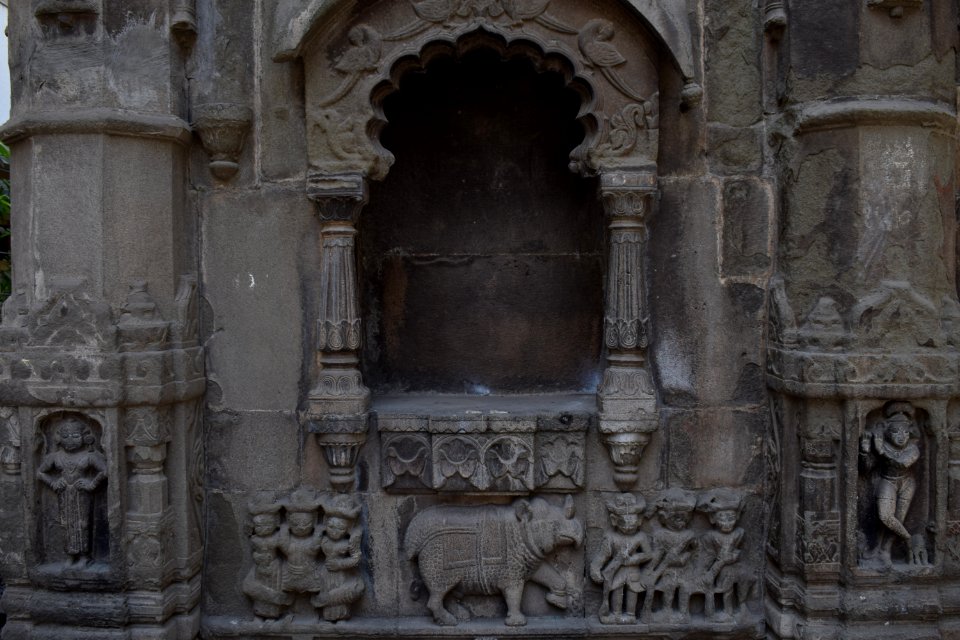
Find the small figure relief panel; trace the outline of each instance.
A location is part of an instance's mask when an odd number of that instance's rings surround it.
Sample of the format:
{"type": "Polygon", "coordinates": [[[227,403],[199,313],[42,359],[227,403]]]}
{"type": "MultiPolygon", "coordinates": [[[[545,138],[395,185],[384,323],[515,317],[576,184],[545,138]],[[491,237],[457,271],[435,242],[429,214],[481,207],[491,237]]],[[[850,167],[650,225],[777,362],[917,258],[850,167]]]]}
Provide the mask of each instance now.
{"type": "Polygon", "coordinates": [[[51,415],[44,419],[38,432],[37,447],[39,458],[36,475],[40,487],[39,500],[40,559],[42,564],[63,564],[68,569],[84,568],[90,565],[109,561],[109,535],[106,487],[108,480],[108,467],[101,443],[102,429],[95,420],[74,412],[63,412],[51,415]]]}
{"type": "Polygon", "coordinates": [[[255,616],[265,619],[293,618],[299,600],[309,600],[309,605],[324,621],[335,622],[351,618],[351,606],[363,596],[366,588],[360,572],[362,531],[360,524],[361,506],[354,496],[345,494],[321,495],[303,487],[282,499],[270,498],[256,501],[250,505],[252,528],[250,539],[253,564],[242,584],[242,590],[252,602],[255,616]]]}
{"type": "Polygon", "coordinates": [[[928,523],[932,522],[936,502],[933,462],[936,458],[934,440],[927,432],[928,417],[925,412],[904,401],[893,401],[868,415],[865,430],[859,439],[858,538],[859,563],[862,568],[884,571],[894,569],[899,570],[922,571],[931,565],[933,546],[927,536],[928,523]]]}
{"type": "Polygon", "coordinates": [[[602,624],[688,624],[699,619],[708,623],[735,622],[748,613],[747,605],[756,590],[757,578],[744,550],[745,532],[739,525],[744,505],[744,494],[735,490],[719,489],[698,493],[680,489],[668,489],[649,501],[630,492],[611,496],[604,501],[610,525],[590,559],[589,574],[592,581],[602,586],[598,616],[602,624]]]}
{"type": "Polygon", "coordinates": [[[416,565],[411,594],[416,601],[426,596],[426,606],[437,625],[453,626],[475,615],[503,615],[501,601],[506,607],[504,623],[509,626],[527,625],[524,606],[533,607],[531,600],[542,596],[556,615],[560,610],[577,609],[580,598],[580,586],[576,581],[577,564],[574,558],[565,555],[582,544],[584,533],[583,525],[575,516],[574,500],[568,495],[562,504],[540,497],[517,499],[508,505],[444,505],[428,507],[414,515],[406,529],[403,541],[404,556],[416,565]],[[525,587],[531,584],[540,585],[546,592],[530,590],[524,598],[525,587]],[[494,596],[484,600],[473,596],[494,596]]]}
{"type": "Polygon", "coordinates": [[[955,573],[960,571],[960,402],[955,400],[950,403],[947,416],[948,432],[948,450],[946,536],[944,547],[946,551],[944,559],[950,570],[955,573]]]}

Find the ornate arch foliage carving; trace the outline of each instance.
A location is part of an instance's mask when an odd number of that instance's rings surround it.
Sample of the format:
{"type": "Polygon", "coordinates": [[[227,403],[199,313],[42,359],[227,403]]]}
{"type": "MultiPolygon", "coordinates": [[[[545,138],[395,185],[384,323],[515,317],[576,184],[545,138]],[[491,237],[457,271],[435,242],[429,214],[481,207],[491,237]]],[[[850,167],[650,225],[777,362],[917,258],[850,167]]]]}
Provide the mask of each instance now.
{"type": "Polygon", "coordinates": [[[316,0],[280,30],[276,61],[303,58],[306,80],[308,153],[311,174],[361,174],[370,179],[384,178],[394,158],[377,140],[385,122],[378,104],[398,87],[400,77],[412,68],[425,67],[435,55],[459,55],[477,46],[493,48],[506,57],[523,56],[533,61],[537,68],[560,72],[583,100],[580,118],[586,132],[584,143],[571,154],[571,169],[588,175],[623,170],[651,170],[656,164],[658,140],[658,47],[650,31],[655,31],[687,79],[692,68],[678,43],[690,32],[676,16],[652,0],[611,3],[600,12],[575,0],[408,0],[371,2],[364,8],[343,0],[316,0]]]}

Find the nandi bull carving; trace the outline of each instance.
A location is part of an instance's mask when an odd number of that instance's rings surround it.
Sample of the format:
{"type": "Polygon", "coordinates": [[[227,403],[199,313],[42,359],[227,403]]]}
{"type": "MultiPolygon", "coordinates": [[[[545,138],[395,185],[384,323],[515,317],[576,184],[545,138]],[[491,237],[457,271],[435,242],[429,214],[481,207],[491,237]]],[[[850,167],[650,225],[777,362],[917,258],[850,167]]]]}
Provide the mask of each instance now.
{"type": "Polygon", "coordinates": [[[456,625],[459,619],[444,606],[444,600],[449,593],[486,595],[503,594],[507,607],[506,625],[521,626],[527,623],[521,609],[521,599],[525,584],[529,579],[542,584],[549,590],[546,600],[557,607],[566,608],[568,601],[566,580],[550,565],[544,562],[547,555],[562,546],[579,546],[583,539],[583,526],[574,516],[574,504],[568,495],[563,507],[552,505],[542,498],[520,499],[507,506],[440,506],[429,508],[415,516],[407,529],[404,545],[408,559],[417,558],[421,576],[429,594],[428,607],[439,625],[456,625]]]}

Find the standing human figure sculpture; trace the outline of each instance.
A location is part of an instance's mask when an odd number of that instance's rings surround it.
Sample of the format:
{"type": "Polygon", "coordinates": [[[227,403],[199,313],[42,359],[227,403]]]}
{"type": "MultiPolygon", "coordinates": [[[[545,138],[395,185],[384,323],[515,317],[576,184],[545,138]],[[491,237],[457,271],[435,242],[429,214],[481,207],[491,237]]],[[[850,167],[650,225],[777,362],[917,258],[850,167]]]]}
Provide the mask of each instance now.
{"type": "Polygon", "coordinates": [[[318,593],[321,589],[319,582],[319,556],[321,545],[320,535],[316,525],[320,505],[312,491],[298,488],[290,497],[286,505],[286,525],[283,529],[278,548],[286,560],[282,567],[281,582],[283,591],[299,594],[306,593],[318,593]]]}
{"type": "Polygon", "coordinates": [[[879,534],[876,548],[869,555],[877,557],[884,566],[892,565],[892,547],[896,538],[900,538],[908,548],[908,563],[918,565],[927,563],[927,555],[923,536],[911,536],[904,523],[916,490],[916,482],[912,468],[920,457],[920,450],[915,440],[917,436],[914,407],[908,402],[890,402],[884,410],[885,419],[872,433],[864,434],[860,441],[860,457],[864,471],[868,473],[875,469],[878,473],[876,489],[877,513],[883,528],[879,534]]]}
{"type": "Polygon", "coordinates": [[[323,530],[320,540],[320,548],[324,556],[320,582],[322,588],[311,600],[312,605],[321,610],[324,619],[331,622],[349,619],[351,615],[350,605],[363,595],[365,588],[359,569],[361,558],[361,544],[362,532],[357,522],[361,507],[351,496],[341,495],[335,497],[324,509],[323,530]]]}
{"type": "Polygon", "coordinates": [[[695,495],[683,489],[676,488],[665,490],[655,504],[660,526],[654,529],[652,536],[653,557],[646,566],[643,578],[647,589],[643,610],[644,620],[650,620],[655,591],[662,593],[663,612],[671,622],[689,623],[689,604],[693,579],[690,565],[698,547],[696,533],[689,528],[697,500],[695,495]]]}
{"type": "Polygon", "coordinates": [[[82,566],[91,562],[93,507],[92,495],[107,478],[107,466],[105,456],[94,448],[95,438],[88,425],[79,416],[61,416],[53,431],[53,438],[56,449],[43,457],[36,476],[58,495],[59,521],[66,532],[64,547],[71,566],[82,566]]]}
{"type": "Polygon", "coordinates": [[[748,568],[739,565],[745,535],[745,531],[737,525],[742,509],[742,494],[729,489],[715,489],[702,496],[697,505],[697,510],[707,515],[712,528],[701,536],[700,570],[696,576],[705,595],[705,616],[709,619],[722,622],[731,620],[748,597],[754,581],[748,568]],[[723,608],[719,613],[716,609],[716,601],[718,594],[722,599],[723,608]]]}
{"type": "Polygon", "coordinates": [[[630,624],[636,622],[637,606],[640,593],[645,591],[641,566],[652,558],[649,536],[640,530],[646,505],[644,499],[625,492],[605,502],[613,530],[605,534],[599,551],[590,564],[590,575],[593,581],[603,585],[603,598],[598,617],[603,624],[630,624]]]}
{"type": "Polygon", "coordinates": [[[253,602],[254,613],[261,618],[274,619],[281,617],[285,609],[293,604],[294,596],[282,590],[282,564],[277,550],[286,533],[281,529],[280,503],[271,501],[263,503],[253,503],[250,508],[253,524],[253,531],[250,539],[254,564],[242,584],[242,590],[253,602]]]}

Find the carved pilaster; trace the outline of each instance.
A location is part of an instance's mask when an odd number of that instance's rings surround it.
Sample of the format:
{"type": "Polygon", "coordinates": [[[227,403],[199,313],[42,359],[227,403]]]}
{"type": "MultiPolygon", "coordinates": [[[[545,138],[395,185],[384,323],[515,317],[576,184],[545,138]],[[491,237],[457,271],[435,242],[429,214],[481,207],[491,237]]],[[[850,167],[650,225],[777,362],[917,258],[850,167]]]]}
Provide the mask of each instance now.
{"type": "Polygon", "coordinates": [[[645,299],[645,283],[644,252],[646,237],[646,220],[655,207],[656,197],[655,177],[650,173],[614,173],[602,175],[601,196],[608,219],[609,258],[604,329],[605,344],[608,350],[608,363],[599,392],[600,415],[600,431],[615,467],[615,481],[624,491],[636,483],[639,462],[650,435],[658,426],[655,392],[646,362],[648,314],[645,299]]]}
{"type": "Polygon", "coordinates": [[[19,476],[21,472],[22,462],[22,453],[21,448],[22,444],[19,417],[15,408],[11,407],[0,407],[0,422],[6,430],[5,438],[0,446],[0,471],[6,475],[19,476]]]}
{"type": "Polygon", "coordinates": [[[172,533],[168,522],[172,517],[165,466],[171,434],[170,415],[166,409],[154,407],[133,407],[125,411],[124,422],[126,455],[129,467],[127,509],[127,563],[130,573],[141,583],[156,584],[160,582],[171,551],[172,533]]]}
{"type": "Polygon", "coordinates": [[[839,571],[841,558],[841,524],[838,500],[839,496],[838,458],[844,417],[841,406],[836,403],[822,403],[806,408],[800,435],[800,488],[797,529],[797,556],[807,575],[835,574],[839,571]]]}
{"type": "Polygon", "coordinates": [[[363,383],[359,368],[358,350],[361,344],[361,326],[355,252],[356,223],[367,198],[366,183],[361,175],[328,176],[312,176],[307,193],[316,205],[321,224],[320,237],[321,249],[319,314],[317,324],[318,375],[309,396],[305,420],[308,431],[315,433],[329,465],[332,485],[340,491],[352,488],[357,457],[366,437],[370,391],[363,383]]]}

